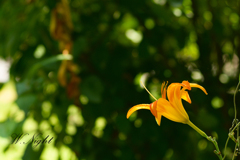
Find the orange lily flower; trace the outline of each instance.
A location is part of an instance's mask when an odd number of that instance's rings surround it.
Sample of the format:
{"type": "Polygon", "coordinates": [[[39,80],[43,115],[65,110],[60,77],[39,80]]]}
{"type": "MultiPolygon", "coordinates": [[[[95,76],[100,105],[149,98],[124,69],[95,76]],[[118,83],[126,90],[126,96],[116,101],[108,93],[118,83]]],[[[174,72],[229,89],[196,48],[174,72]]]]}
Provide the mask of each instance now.
{"type": "Polygon", "coordinates": [[[162,97],[157,100],[146,88],[144,85],[143,85],[146,90],[156,101],[150,104],[141,104],[133,106],[128,112],[127,114],[127,118],[129,118],[131,114],[137,110],[142,109],[147,109],[151,111],[151,112],[154,116],[158,125],[160,126],[161,121],[161,117],[163,116],[172,121],[181,123],[188,124],[191,126],[193,125],[189,119],[189,117],[183,106],[182,102],[182,98],[183,99],[189,103],[191,103],[191,100],[187,91],[185,90],[191,90],[192,86],[200,89],[206,94],[207,94],[206,90],[201,86],[197,84],[193,83],[189,83],[188,81],[184,81],[181,83],[174,83],[170,84],[167,89],[167,83],[162,83],[161,89],[161,93],[162,97]]]}

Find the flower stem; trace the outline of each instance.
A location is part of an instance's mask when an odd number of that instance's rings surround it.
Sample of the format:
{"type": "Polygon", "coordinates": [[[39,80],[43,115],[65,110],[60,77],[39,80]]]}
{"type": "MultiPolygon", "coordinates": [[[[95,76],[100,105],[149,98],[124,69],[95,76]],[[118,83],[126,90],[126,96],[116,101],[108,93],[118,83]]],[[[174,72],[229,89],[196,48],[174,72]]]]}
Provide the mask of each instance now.
{"type": "Polygon", "coordinates": [[[213,143],[216,149],[214,152],[216,154],[220,160],[223,160],[222,156],[220,151],[216,140],[214,136],[213,139],[211,136],[207,136],[205,132],[204,132],[196,126],[190,121],[189,120],[187,124],[193,128],[195,130],[201,135],[204,137],[209,141],[213,143]]]}
{"type": "Polygon", "coordinates": [[[235,113],[234,122],[237,118],[237,114],[236,103],[236,95],[240,86],[240,81],[239,81],[234,94],[234,109],[235,113]]]}
{"type": "Polygon", "coordinates": [[[193,128],[195,130],[201,135],[206,138],[208,138],[208,137],[205,132],[204,132],[196,126],[195,126],[190,120],[187,124],[193,128]]]}

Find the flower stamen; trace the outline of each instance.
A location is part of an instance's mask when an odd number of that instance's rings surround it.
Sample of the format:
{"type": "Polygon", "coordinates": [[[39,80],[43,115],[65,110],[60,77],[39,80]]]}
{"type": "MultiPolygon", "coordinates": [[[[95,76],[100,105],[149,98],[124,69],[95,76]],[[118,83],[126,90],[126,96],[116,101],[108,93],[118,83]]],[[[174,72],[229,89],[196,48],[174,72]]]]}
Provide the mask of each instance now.
{"type": "Polygon", "coordinates": [[[157,100],[148,90],[145,86],[142,81],[140,81],[142,85],[145,89],[150,95],[151,97],[157,101],[157,100]]]}

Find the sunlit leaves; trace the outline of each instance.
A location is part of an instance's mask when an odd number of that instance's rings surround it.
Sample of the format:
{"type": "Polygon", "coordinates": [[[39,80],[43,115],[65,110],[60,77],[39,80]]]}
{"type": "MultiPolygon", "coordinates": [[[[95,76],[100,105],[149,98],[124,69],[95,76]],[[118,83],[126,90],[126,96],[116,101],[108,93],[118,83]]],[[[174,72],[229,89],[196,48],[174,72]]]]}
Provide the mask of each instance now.
{"type": "Polygon", "coordinates": [[[13,132],[17,125],[17,124],[14,120],[10,119],[8,119],[5,121],[0,123],[0,131],[1,129],[0,136],[3,137],[9,137],[13,132]]]}
{"type": "Polygon", "coordinates": [[[52,104],[48,101],[46,101],[42,103],[42,116],[45,118],[49,117],[52,109],[52,104]]]}
{"type": "Polygon", "coordinates": [[[198,59],[199,57],[199,52],[198,47],[196,43],[188,43],[186,47],[184,48],[183,49],[180,53],[179,56],[179,58],[181,58],[185,60],[188,60],[193,61],[198,59]]]}
{"type": "Polygon", "coordinates": [[[95,122],[95,125],[93,129],[92,130],[92,134],[97,137],[99,138],[102,137],[103,133],[104,133],[103,129],[104,129],[107,123],[106,119],[103,117],[98,117],[95,122]]]}
{"type": "Polygon", "coordinates": [[[34,117],[27,117],[29,118],[25,120],[23,126],[22,127],[22,131],[25,133],[30,133],[31,132],[32,133],[37,131],[38,127],[38,122],[37,122],[32,118],[34,117]]]}
{"type": "Polygon", "coordinates": [[[79,127],[80,125],[81,127],[84,123],[84,120],[82,116],[81,110],[76,106],[74,105],[70,105],[68,109],[68,123],[79,127]]]}

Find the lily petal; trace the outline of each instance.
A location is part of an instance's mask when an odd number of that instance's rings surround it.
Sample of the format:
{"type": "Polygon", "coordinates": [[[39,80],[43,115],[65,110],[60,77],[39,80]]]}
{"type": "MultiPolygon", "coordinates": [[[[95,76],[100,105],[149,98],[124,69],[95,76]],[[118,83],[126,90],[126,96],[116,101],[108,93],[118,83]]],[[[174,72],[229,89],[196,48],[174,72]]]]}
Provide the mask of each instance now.
{"type": "Polygon", "coordinates": [[[138,104],[140,105],[136,105],[129,109],[129,111],[127,113],[127,120],[131,115],[132,113],[140,109],[146,109],[150,110],[150,105],[148,104],[138,104]]]}
{"type": "Polygon", "coordinates": [[[161,113],[162,116],[166,117],[166,118],[175,122],[186,123],[190,120],[189,119],[188,115],[184,115],[183,117],[182,113],[179,113],[179,112],[176,108],[171,105],[172,104],[165,99],[161,98],[158,100],[158,104],[157,111],[161,113]]]}
{"type": "Polygon", "coordinates": [[[191,100],[189,95],[187,91],[183,91],[182,94],[181,98],[191,104],[191,100]]]}
{"type": "Polygon", "coordinates": [[[167,95],[168,99],[170,102],[173,101],[175,88],[177,86],[181,84],[179,83],[172,83],[168,86],[167,91],[167,95]]]}
{"type": "Polygon", "coordinates": [[[157,114],[157,117],[155,117],[157,123],[160,127],[161,121],[161,119],[162,115],[159,111],[157,114]]]}
{"type": "Polygon", "coordinates": [[[189,90],[191,90],[191,87],[189,82],[187,81],[182,81],[182,83],[183,87],[184,87],[189,90]]]}
{"type": "Polygon", "coordinates": [[[182,117],[185,117],[185,119],[189,119],[188,115],[184,108],[182,104],[182,99],[181,101],[182,95],[182,94],[185,90],[185,88],[179,89],[181,88],[180,84],[179,86],[176,86],[175,89],[175,93],[173,101],[170,101],[170,103],[174,105],[172,106],[180,113],[182,117]]]}
{"type": "Polygon", "coordinates": [[[179,89],[182,87],[186,89],[191,90],[190,83],[188,81],[184,81],[181,83],[172,83],[168,86],[167,91],[167,96],[169,101],[171,102],[173,99],[176,87],[178,86],[179,89]]]}
{"type": "Polygon", "coordinates": [[[157,109],[156,111],[157,105],[157,101],[154,102],[149,105],[149,107],[151,112],[156,118],[157,116],[157,109]]]}
{"type": "Polygon", "coordinates": [[[205,88],[195,83],[190,83],[191,88],[192,87],[195,87],[200,89],[207,95],[208,95],[207,90],[206,92],[205,88]]]}

